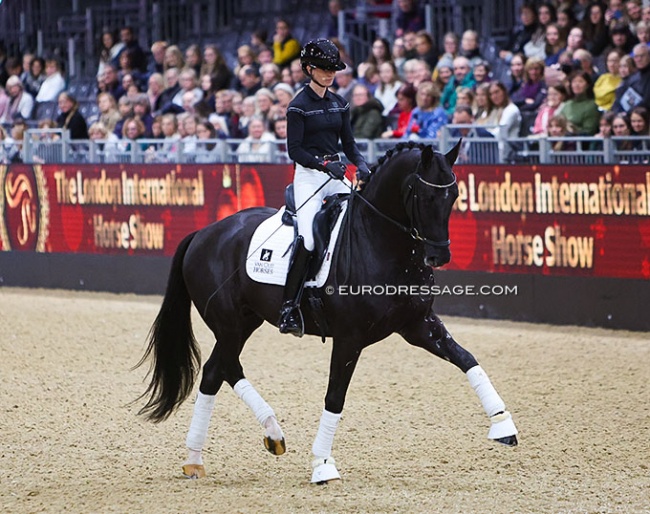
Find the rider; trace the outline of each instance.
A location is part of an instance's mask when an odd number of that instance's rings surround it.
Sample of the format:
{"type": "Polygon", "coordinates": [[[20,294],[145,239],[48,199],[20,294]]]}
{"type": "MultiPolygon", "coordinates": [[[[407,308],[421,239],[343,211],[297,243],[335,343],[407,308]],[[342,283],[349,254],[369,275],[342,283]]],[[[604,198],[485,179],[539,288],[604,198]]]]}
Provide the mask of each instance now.
{"type": "Polygon", "coordinates": [[[286,282],[279,323],[280,333],[290,333],[298,337],[304,335],[304,325],[300,307],[300,300],[314,246],[312,227],[314,217],[322,205],[323,199],[332,194],[349,192],[351,184],[345,177],[346,167],[337,152],[340,140],[343,151],[348,159],[357,166],[357,178],[361,181],[367,180],[370,172],[364,158],[360,152],[353,137],[350,120],[350,105],[345,99],[329,90],[333,83],[336,71],[344,69],[345,65],[341,60],[337,47],[328,39],[316,39],[307,43],[302,50],[300,59],[303,72],[312,80],[290,102],[287,113],[287,144],[289,156],[294,162],[294,192],[297,211],[298,236],[286,282]]]}

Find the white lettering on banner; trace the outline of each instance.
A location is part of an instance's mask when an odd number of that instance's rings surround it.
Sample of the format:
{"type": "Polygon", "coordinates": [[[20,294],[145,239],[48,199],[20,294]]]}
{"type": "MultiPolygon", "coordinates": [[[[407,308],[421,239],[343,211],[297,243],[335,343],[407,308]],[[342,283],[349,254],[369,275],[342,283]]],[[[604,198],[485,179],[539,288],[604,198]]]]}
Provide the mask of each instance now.
{"type": "Polygon", "coordinates": [[[459,196],[453,208],[461,212],[525,213],[550,214],[609,215],[618,216],[629,215],[650,216],[650,172],[645,172],[645,182],[622,182],[614,178],[612,172],[595,176],[593,181],[574,182],[561,180],[555,174],[548,180],[543,180],[541,173],[535,173],[532,181],[513,181],[511,172],[505,172],[502,180],[477,180],[475,173],[468,173],[467,180],[458,180],[459,196]]]}
{"type": "Polygon", "coordinates": [[[137,214],[132,214],[127,221],[109,220],[105,220],[103,215],[93,215],[94,242],[96,248],[102,248],[139,249],[150,250],[162,250],[164,247],[164,224],[160,223],[146,222],[142,221],[142,217],[137,214]]]}
{"type": "Polygon", "coordinates": [[[580,237],[563,235],[560,226],[550,226],[545,229],[543,235],[537,234],[524,234],[520,232],[513,234],[507,234],[505,226],[492,226],[491,232],[492,236],[493,261],[494,265],[529,266],[540,267],[544,265],[550,267],[583,268],[593,268],[594,238],[589,236],[580,237]]]}

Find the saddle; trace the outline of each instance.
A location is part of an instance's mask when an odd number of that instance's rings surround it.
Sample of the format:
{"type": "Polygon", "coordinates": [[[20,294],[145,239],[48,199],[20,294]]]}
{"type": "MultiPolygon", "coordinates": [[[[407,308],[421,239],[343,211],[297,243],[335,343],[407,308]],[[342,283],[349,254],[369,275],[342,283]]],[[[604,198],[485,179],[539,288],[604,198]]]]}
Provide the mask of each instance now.
{"type": "MultiPolygon", "coordinates": [[[[313,278],[320,268],[326,255],[330,241],[333,229],[343,208],[342,203],[348,199],[350,195],[349,193],[338,193],[326,197],[321,208],[316,214],[313,221],[314,253],[310,266],[308,278],[313,278]]],[[[283,224],[294,228],[294,241],[298,234],[297,217],[293,184],[289,184],[285,190],[285,210],[282,216],[282,220],[283,224]]]]}

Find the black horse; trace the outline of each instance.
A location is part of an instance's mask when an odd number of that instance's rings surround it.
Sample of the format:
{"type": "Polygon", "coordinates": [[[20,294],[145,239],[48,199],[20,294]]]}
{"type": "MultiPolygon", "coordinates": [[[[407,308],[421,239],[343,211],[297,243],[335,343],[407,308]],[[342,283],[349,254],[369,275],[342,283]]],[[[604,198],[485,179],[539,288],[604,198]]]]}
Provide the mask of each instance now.
{"type": "MultiPolygon", "coordinates": [[[[331,452],[334,435],[350,382],[362,349],[397,332],[408,342],[450,362],[466,374],[492,423],[488,437],[511,446],[517,445],[517,431],[506,406],[473,356],[456,342],[433,311],[433,268],[450,262],[448,222],[458,189],[452,167],[458,154],[459,144],[446,155],[433,151],[432,147],[403,142],[383,156],[373,168],[371,178],[350,204],[347,218],[325,287],[331,294],[321,295],[320,313],[313,312],[311,303],[304,300],[302,306],[307,334],[322,335],[318,318],[327,320],[327,335],[333,339],[329,381],[320,426],[312,449],[314,454],[312,482],[325,482],[339,477],[331,452]],[[345,286],[347,290],[392,285],[397,294],[375,295],[336,294],[345,286]]],[[[278,211],[268,208],[251,208],[238,213],[185,237],[174,255],[164,301],[151,330],[147,350],[139,364],[151,357],[151,382],[143,395],[149,399],[140,412],[156,423],[165,419],[191,394],[200,365],[199,349],[193,335],[190,315],[192,301],[217,340],[213,352],[205,364],[187,440],[190,455],[183,468],[185,475],[196,478],[206,476],[201,455],[216,395],[225,380],[246,403],[266,430],[264,442],[268,450],[277,455],[285,452],[284,436],[273,411],[245,378],[239,357],[248,338],[265,320],[276,325],[282,299],[282,286],[255,283],[244,271],[249,242],[257,225],[278,211]]]]}

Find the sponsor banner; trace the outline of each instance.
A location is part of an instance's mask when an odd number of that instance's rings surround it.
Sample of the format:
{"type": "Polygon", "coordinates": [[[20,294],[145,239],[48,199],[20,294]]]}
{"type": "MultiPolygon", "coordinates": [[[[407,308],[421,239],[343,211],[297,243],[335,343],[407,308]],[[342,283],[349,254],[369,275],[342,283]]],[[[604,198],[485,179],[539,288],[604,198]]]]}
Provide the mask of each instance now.
{"type": "Polygon", "coordinates": [[[529,273],[646,279],[650,278],[650,169],[646,166],[508,166],[498,167],[476,166],[458,166],[454,168],[458,178],[459,194],[450,223],[452,260],[447,269],[519,273],[529,273]]]}
{"type": "Polygon", "coordinates": [[[0,167],[0,183],[2,187],[0,198],[0,250],[149,255],[173,255],[177,245],[185,235],[245,208],[259,206],[280,207],[284,202],[284,187],[293,179],[292,167],[272,165],[117,165],[14,165],[0,167]]]}
{"type": "MultiPolygon", "coordinates": [[[[460,193],[450,220],[452,260],[447,269],[478,271],[650,279],[650,169],[646,166],[605,166],[455,166],[460,193]]],[[[293,179],[291,165],[17,165],[0,167],[0,249],[7,251],[70,252],[130,255],[173,255],[177,245],[185,235],[244,208],[265,205],[279,208],[284,202],[284,187],[293,179]]]]}

